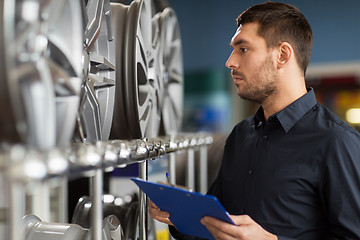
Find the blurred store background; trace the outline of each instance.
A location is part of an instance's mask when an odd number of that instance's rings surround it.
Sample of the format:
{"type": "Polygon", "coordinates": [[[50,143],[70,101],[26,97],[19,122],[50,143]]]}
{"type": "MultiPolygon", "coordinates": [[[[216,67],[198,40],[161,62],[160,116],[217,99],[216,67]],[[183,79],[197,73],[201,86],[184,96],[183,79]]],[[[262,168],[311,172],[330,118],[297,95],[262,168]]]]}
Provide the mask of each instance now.
{"type": "MultiPolygon", "coordinates": [[[[195,131],[204,130],[223,133],[228,133],[236,123],[253,113],[257,108],[237,97],[229,72],[225,67],[225,63],[231,51],[229,43],[236,29],[236,17],[250,6],[265,1],[235,0],[219,1],[213,0],[169,0],[170,5],[175,9],[180,25],[182,37],[185,77],[184,120],[183,131],[195,131]]],[[[360,104],[360,32],[357,28],[360,24],[360,0],[332,1],[292,0],[294,1],[279,1],[289,3],[299,8],[307,18],[313,30],[314,40],[311,62],[306,77],[309,86],[314,87],[319,102],[327,106],[342,118],[358,129],[360,118],[359,114],[360,104]]]]}

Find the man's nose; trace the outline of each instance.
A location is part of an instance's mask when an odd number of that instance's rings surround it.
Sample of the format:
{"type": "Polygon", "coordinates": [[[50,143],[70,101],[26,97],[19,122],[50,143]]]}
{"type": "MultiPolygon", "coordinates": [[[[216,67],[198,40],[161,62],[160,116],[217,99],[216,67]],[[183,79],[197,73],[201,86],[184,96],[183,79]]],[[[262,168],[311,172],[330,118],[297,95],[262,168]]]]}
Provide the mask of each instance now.
{"type": "Polygon", "coordinates": [[[234,69],[236,67],[236,63],[234,61],[233,55],[234,51],[232,51],[227,61],[226,60],[226,64],[225,64],[227,68],[232,69],[234,69]]]}

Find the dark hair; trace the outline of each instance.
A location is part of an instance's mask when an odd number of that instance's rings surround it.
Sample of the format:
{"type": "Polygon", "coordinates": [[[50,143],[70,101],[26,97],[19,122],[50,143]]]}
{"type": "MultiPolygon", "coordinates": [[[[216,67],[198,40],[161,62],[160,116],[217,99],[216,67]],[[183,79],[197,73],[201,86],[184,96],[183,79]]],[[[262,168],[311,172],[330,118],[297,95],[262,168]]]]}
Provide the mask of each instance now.
{"type": "Polygon", "coordinates": [[[237,25],[239,26],[248,23],[259,23],[258,35],[265,39],[268,48],[274,47],[283,42],[288,42],[294,48],[295,56],[300,68],[304,71],[304,76],[310,60],[313,39],[310,25],[302,13],[295,7],[289,4],[273,2],[268,2],[256,5],[243,12],[237,19],[237,25]]]}

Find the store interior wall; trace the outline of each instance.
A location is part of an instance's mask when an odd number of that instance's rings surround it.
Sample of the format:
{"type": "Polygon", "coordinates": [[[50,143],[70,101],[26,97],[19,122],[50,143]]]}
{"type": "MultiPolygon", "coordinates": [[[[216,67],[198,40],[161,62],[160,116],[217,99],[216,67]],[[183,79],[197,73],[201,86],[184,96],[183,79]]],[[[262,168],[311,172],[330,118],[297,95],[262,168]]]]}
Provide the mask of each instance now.
{"type": "MultiPolygon", "coordinates": [[[[252,113],[254,107],[238,98],[234,92],[234,87],[225,63],[232,50],[229,45],[230,40],[236,29],[236,19],[239,14],[251,6],[265,1],[244,0],[240,1],[236,0],[219,1],[213,0],[169,0],[170,6],[175,9],[181,29],[185,76],[184,131],[195,131],[200,130],[220,132],[229,132],[235,124],[252,113]]],[[[279,1],[289,3],[299,8],[308,20],[313,30],[314,42],[310,66],[318,64],[333,64],[352,62],[360,62],[360,31],[357,27],[360,23],[360,1],[356,0],[338,1],[314,0],[294,0],[292,1],[279,1]]],[[[340,88],[344,86],[340,80],[340,88]]]]}
{"type": "MultiPolygon", "coordinates": [[[[248,8],[255,4],[265,2],[257,0],[228,0],[224,1],[210,0],[169,0],[170,5],[175,9],[181,29],[184,59],[184,67],[186,72],[191,71],[212,68],[219,68],[223,67],[226,60],[231,51],[229,44],[230,40],[236,29],[236,19],[239,14],[248,8]]],[[[356,0],[337,1],[317,0],[319,1],[307,0],[282,1],[296,6],[305,16],[308,20],[312,28],[314,37],[314,44],[312,54],[311,63],[328,62],[335,62],[356,60],[360,60],[360,32],[357,27],[360,23],[360,1],[356,0]]]]}

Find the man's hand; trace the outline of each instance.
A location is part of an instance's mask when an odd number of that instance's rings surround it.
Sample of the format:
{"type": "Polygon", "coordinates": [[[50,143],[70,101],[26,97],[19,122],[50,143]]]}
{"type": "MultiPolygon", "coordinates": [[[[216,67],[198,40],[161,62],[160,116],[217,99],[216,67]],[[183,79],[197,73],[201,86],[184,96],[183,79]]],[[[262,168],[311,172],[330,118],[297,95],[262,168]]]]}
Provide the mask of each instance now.
{"type": "Polygon", "coordinates": [[[162,211],[149,199],[148,202],[148,210],[151,216],[155,219],[163,223],[174,226],[170,220],[169,221],[170,214],[168,212],[162,211]]]}
{"type": "Polygon", "coordinates": [[[247,215],[230,215],[231,218],[236,225],[236,226],[208,216],[202,218],[201,223],[207,227],[208,229],[217,240],[223,240],[238,239],[245,240],[249,239],[254,240],[273,240],[271,239],[278,240],[277,236],[270,233],[263,229],[263,228],[247,215]]]}

